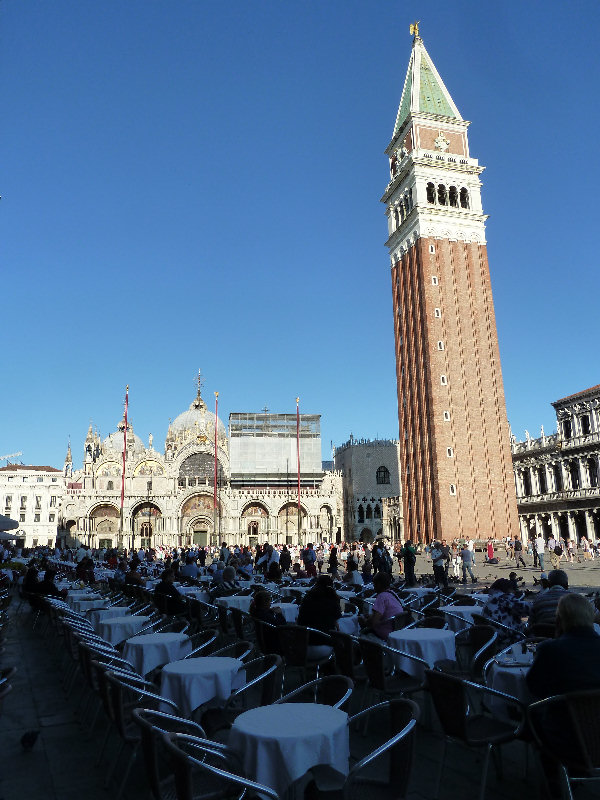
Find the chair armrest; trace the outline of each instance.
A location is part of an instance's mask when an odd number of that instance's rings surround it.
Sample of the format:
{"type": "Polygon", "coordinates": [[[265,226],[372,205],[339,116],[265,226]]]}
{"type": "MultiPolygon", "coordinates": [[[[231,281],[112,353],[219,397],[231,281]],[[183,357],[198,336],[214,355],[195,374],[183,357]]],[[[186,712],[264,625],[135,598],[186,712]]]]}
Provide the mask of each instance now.
{"type": "Polygon", "coordinates": [[[349,771],[349,777],[362,769],[371,762],[376,759],[396,744],[402,739],[408,736],[413,730],[417,724],[415,719],[412,719],[403,729],[371,753],[366,756],[354,765],[353,765],[349,771]]]}
{"type": "Polygon", "coordinates": [[[306,630],[310,633],[312,639],[312,635],[316,634],[317,638],[321,638],[323,640],[322,643],[327,645],[332,646],[332,642],[331,638],[328,634],[324,632],[310,627],[306,627],[306,630]]]}

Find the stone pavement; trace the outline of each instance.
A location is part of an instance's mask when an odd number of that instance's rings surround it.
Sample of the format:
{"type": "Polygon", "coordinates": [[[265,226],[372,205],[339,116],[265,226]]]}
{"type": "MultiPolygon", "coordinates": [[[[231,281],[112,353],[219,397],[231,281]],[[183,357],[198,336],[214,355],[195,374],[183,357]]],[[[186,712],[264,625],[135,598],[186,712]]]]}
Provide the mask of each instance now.
{"type": "MultiPolygon", "coordinates": [[[[10,612],[12,621],[7,634],[8,641],[2,656],[2,667],[17,665],[18,671],[11,681],[15,690],[5,699],[0,718],[0,751],[2,755],[2,769],[0,773],[0,800],[104,800],[116,792],[102,789],[104,769],[94,766],[105,726],[104,720],[99,720],[92,738],[82,729],[75,714],[82,687],[81,682],[76,683],[71,697],[67,699],[60,683],[60,658],[54,652],[54,637],[49,631],[45,637],[40,628],[33,630],[31,613],[25,606],[17,617],[15,610],[18,600],[15,596],[10,612]],[[32,751],[25,753],[20,744],[21,735],[29,730],[40,730],[40,735],[32,751]]],[[[431,720],[435,718],[427,698],[416,697],[424,712],[418,731],[417,758],[410,785],[409,800],[468,800],[476,797],[481,770],[480,755],[455,744],[449,745],[441,792],[435,797],[435,789],[442,747],[441,735],[431,730],[431,720]]],[[[543,798],[545,794],[540,789],[535,759],[530,756],[528,774],[525,779],[525,746],[520,742],[503,748],[504,781],[498,782],[494,768],[490,765],[487,798],[491,800],[511,800],[543,798]]],[[[145,800],[151,796],[143,778],[141,758],[134,767],[124,795],[125,800],[145,800]]],[[[372,737],[353,732],[352,749],[364,754],[373,749],[372,737]]],[[[581,800],[600,796],[587,791],[576,795],[581,800]]],[[[112,739],[111,755],[116,753],[117,737],[112,739]]]]}

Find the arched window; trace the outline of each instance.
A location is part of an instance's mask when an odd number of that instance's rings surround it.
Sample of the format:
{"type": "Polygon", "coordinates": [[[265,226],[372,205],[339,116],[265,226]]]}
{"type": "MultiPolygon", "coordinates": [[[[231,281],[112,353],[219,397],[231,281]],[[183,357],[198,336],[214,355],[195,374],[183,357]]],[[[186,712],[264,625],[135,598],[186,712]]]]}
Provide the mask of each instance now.
{"type": "Polygon", "coordinates": [[[394,208],[393,216],[396,229],[399,226],[400,222],[400,217],[398,207],[394,208]]]}
{"type": "Polygon", "coordinates": [[[451,186],[449,190],[449,203],[451,207],[458,207],[458,192],[457,187],[451,186]]]}
{"type": "Polygon", "coordinates": [[[579,469],[577,461],[571,461],[569,464],[569,469],[571,480],[571,486],[573,490],[578,490],[580,487],[580,476],[579,469]]]}
{"type": "Polygon", "coordinates": [[[523,492],[523,496],[531,496],[532,494],[530,474],[528,469],[525,469],[522,474],[523,492]]]}
{"type": "Polygon", "coordinates": [[[587,462],[588,475],[589,479],[589,483],[590,487],[598,487],[598,463],[594,457],[590,457],[587,462]]]}
{"type": "Polygon", "coordinates": [[[541,494],[546,494],[547,490],[546,472],[544,467],[539,467],[537,471],[538,478],[539,492],[541,494]]]}
{"type": "Polygon", "coordinates": [[[438,350],[443,351],[444,349],[444,342],[440,340],[440,341],[437,342],[437,348],[438,350]]]}
{"type": "Polygon", "coordinates": [[[107,490],[109,491],[111,491],[115,488],[114,487],[113,481],[108,481],[107,484],[107,490]]]}
{"type": "Polygon", "coordinates": [[[362,505],[359,505],[358,510],[358,522],[363,524],[364,520],[364,509],[362,505]]]}
{"type": "Polygon", "coordinates": [[[580,423],[581,435],[587,436],[590,432],[590,420],[589,415],[582,415],[580,418],[580,423]]]}
{"type": "Polygon", "coordinates": [[[560,464],[554,464],[553,467],[555,489],[558,493],[563,490],[563,484],[562,473],[560,464]]]}
{"type": "Polygon", "coordinates": [[[572,435],[572,424],[570,420],[567,419],[562,422],[563,432],[563,438],[570,439],[572,435]]]}
{"type": "Polygon", "coordinates": [[[390,484],[390,473],[386,466],[381,465],[376,472],[376,480],[377,484],[390,484]]]}
{"type": "Polygon", "coordinates": [[[379,505],[376,505],[374,509],[374,518],[378,519],[381,518],[381,513],[379,505]]]}
{"type": "Polygon", "coordinates": [[[367,505],[366,512],[366,519],[372,519],[372,509],[371,505],[367,505]]]}
{"type": "Polygon", "coordinates": [[[431,204],[435,204],[436,194],[435,189],[435,185],[431,182],[427,184],[426,191],[427,202],[431,204]]]}
{"type": "Polygon", "coordinates": [[[443,205],[447,205],[447,193],[445,185],[441,184],[438,187],[438,204],[443,205]]]}
{"type": "Polygon", "coordinates": [[[461,188],[460,193],[460,206],[465,209],[469,209],[469,197],[468,192],[466,188],[461,188]]]}

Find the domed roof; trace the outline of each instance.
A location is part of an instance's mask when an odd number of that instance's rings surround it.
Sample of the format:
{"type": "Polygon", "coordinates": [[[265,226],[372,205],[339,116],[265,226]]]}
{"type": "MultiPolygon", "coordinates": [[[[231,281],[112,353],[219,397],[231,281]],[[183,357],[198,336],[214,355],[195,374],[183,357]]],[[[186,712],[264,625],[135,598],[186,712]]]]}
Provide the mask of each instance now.
{"type": "MultiPolygon", "coordinates": [[[[122,419],[119,423],[115,432],[110,434],[103,442],[103,451],[110,450],[122,453],[123,450],[125,421],[122,419]]],[[[127,446],[128,452],[131,448],[135,454],[141,454],[146,450],[143,442],[140,437],[134,434],[132,425],[129,421],[127,424],[127,446]]]]}
{"type": "MultiPolygon", "coordinates": [[[[177,416],[170,425],[170,433],[176,437],[179,434],[191,433],[196,436],[204,436],[211,441],[214,440],[215,424],[215,414],[209,411],[198,390],[198,394],[187,410],[177,416]]],[[[227,436],[225,426],[219,418],[218,423],[218,433],[219,439],[227,436]]]]}

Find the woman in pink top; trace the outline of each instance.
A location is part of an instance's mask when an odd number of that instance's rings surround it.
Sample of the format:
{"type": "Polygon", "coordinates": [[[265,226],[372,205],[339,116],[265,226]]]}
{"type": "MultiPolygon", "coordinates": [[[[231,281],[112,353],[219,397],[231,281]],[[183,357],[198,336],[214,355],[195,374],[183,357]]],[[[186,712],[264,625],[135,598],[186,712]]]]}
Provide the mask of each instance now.
{"type": "Polygon", "coordinates": [[[392,618],[405,612],[400,599],[396,593],[390,588],[391,582],[391,575],[386,572],[378,572],[374,578],[374,587],[377,594],[373,607],[372,613],[364,622],[367,627],[379,638],[386,641],[389,635],[393,631],[394,627],[392,618]]]}

